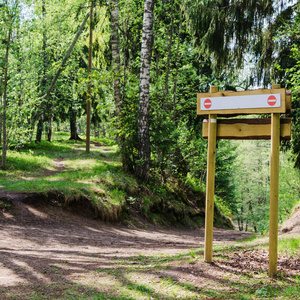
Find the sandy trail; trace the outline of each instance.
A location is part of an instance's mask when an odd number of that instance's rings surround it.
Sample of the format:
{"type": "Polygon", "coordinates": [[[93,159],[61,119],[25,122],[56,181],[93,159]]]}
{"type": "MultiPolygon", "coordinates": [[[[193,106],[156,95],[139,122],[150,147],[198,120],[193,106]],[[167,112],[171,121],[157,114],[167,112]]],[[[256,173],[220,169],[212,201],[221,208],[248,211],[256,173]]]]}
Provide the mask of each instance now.
{"type": "MultiPolygon", "coordinates": [[[[134,256],[142,255],[167,254],[172,255],[203,246],[204,242],[204,229],[166,229],[149,226],[145,229],[136,229],[116,224],[107,224],[97,220],[92,220],[66,211],[61,208],[47,205],[31,205],[18,201],[15,195],[12,199],[12,208],[0,210],[0,287],[11,286],[17,283],[50,283],[56,280],[54,271],[57,266],[65,269],[65,277],[79,276],[90,271],[111,266],[115,259],[122,260],[127,260],[134,256]]],[[[215,228],[214,233],[214,244],[224,244],[250,236],[252,233],[242,233],[237,231],[220,229],[215,228]]]]}

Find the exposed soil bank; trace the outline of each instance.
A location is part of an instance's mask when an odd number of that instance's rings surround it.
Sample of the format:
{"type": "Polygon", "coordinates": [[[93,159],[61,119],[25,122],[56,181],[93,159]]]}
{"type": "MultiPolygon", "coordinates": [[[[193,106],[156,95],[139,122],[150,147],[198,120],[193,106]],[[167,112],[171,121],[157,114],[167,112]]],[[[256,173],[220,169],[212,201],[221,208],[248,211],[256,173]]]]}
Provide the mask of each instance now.
{"type": "Polygon", "coordinates": [[[288,220],[287,220],[281,225],[280,230],[282,233],[299,234],[300,234],[300,205],[296,206],[293,212],[289,218],[288,220]]]}

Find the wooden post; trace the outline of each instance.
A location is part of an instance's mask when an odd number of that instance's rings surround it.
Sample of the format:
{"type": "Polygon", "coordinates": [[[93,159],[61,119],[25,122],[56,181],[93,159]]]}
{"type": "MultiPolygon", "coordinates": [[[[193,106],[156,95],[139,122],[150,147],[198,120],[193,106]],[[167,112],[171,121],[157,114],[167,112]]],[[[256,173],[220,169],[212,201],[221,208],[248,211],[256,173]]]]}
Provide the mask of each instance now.
{"type": "MultiPolygon", "coordinates": [[[[213,235],[213,229],[214,207],[214,197],[215,175],[215,166],[216,144],[217,122],[217,114],[209,114],[208,137],[207,163],[207,167],[206,195],[205,223],[205,246],[204,257],[206,262],[212,262],[213,235]]],[[[210,91],[212,93],[219,91],[217,86],[211,86],[210,91]]]]}
{"type": "MultiPolygon", "coordinates": [[[[272,277],[277,275],[277,267],[278,229],[278,206],[279,184],[279,165],[280,131],[280,113],[272,113],[271,122],[271,153],[270,186],[270,211],[269,234],[269,276],[272,277]]],[[[281,87],[277,84],[272,86],[273,89],[281,87]]]]}

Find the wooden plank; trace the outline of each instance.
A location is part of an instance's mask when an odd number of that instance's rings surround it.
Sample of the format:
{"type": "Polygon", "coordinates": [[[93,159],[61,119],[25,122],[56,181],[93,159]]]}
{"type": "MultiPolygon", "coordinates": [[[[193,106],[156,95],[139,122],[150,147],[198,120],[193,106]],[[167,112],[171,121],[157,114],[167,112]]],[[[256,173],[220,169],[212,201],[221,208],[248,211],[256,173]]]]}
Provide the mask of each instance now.
{"type": "MultiPolygon", "coordinates": [[[[217,134],[217,139],[226,139],[247,140],[264,140],[271,139],[271,118],[265,119],[218,119],[217,134]]],[[[291,140],[291,118],[281,118],[280,121],[280,140],[291,140]]],[[[207,120],[204,120],[202,134],[203,132],[203,138],[208,138],[208,125],[207,120]]]]}
{"type": "Polygon", "coordinates": [[[223,115],[232,114],[261,114],[268,113],[266,114],[275,113],[286,113],[286,91],[283,87],[283,89],[260,89],[249,91],[231,92],[233,91],[221,91],[214,93],[197,93],[197,115],[219,114],[223,115]],[[281,103],[280,107],[275,107],[271,106],[263,108],[251,108],[221,109],[213,110],[201,109],[201,99],[207,98],[207,99],[216,97],[221,98],[219,97],[224,97],[225,102],[227,97],[236,97],[251,96],[255,100],[255,96],[262,95],[266,95],[266,102],[268,94],[280,94],[281,103]]]}

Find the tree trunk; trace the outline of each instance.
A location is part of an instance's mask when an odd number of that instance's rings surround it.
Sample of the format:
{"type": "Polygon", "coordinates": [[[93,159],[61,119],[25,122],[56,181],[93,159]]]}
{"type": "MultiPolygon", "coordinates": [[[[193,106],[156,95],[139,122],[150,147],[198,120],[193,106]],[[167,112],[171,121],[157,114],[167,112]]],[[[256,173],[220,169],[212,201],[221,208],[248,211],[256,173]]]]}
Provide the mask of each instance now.
{"type": "Polygon", "coordinates": [[[44,121],[44,114],[42,114],[39,119],[37,126],[36,138],[35,143],[40,143],[42,138],[43,129],[44,121]]]}
{"type": "Polygon", "coordinates": [[[51,142],[52,134],[52,130],[54,115],[54,103],[52,103],[51,115],[49,123],[49,126],[47,140],[49,142],[51,142]]]}
{"type": "MultiPolygon", "coordinates": [[[[17,64],[17,73],[20,74],[21,74],[21,66],[23,59],[21,55],[20,45],[21,41],[20,32],[20,24],[18,24],[16,37],[17,43],[16,51],[18,59],[17,64]]],[[[23,81],[21,78],[20,80],[18,94],[18,106],[21,107],[23,106],[22,92],[23,86],[23,81]]]]}
{"type": "Polygon", "coordinates": [[[87,96],[87,115],[86,134],[86,152],[89,153],[90,151],[90,141],[91,121],[91,79],[92,59],[92,46],[93,36],[92,24],[93,8],[93,4],[91,4],[90,13],[89,37],[89,47],[88,66],[88,77],[87,96]]]}
{"type": "MultiPolygon", "coordinates": [[[[45,0],[43,0],[42,3],[43,26],[43,76],[41,84],[42,94],[45,92],[47,83],[47,67],[48,63],[47,48],[47,38],[45,22],[46,11],[45,0]]],[[[39,119],[37,127],[36,138],[35,142],[39,143],[41,142],[44,125],[45,115],[46,114],[45,110],[42,110],[39,119]]]]}
{"type": "Polygon", "coordinates": [[[178,33],[178,37],[176,53],[176,72],[174,78],[173,96],[173,120],[175,124],[177,124],[176,111],[176,99],[177,87],[179,68],[180,65],[179,60],[179,54],[180,40],[180,36],[182,24],[182,21],[180,20],[179,28],[178,33]]]}
{"type": "Polygon", "coordinates": [[[70,129],[71,133],[70,140],[83,140],[78,136],[77,129],[77,114],[76,110],[73,109],[73,107],[70,107],[69,115],[70,119],[70,129]]]}
{"type": "MultiPolygon", "coordinates": [[[[86,23],[90,14],[90,12],[88,12],[85,17],[73,40],[68,50],[63,59],[60,67],[53,78],[51,83],[46,92],[41,99],[42,99],[42,101],[38,110],[40,112],[44,110],[44,106],[50,95],[56,83],[59,76],[64,69],[67,61],[80,35],[83,30],[86,23]]],[[[44,58],[45,60],[45,55],[44,58]]]]}
{"type": "MultiPolygon", "coordinates": [[[[52,80],[51,84],[42,98],[42,101],[38,110],[40,112],[44,110],[44,106],[50,95],[56,83],[59,76],[64,69],[66,63],[78,39],[80,35],[83,30],[86,23],[90,14],[90,12],[88,12],[85,17],[73,40],[68,50],[63,59],[60,67],[52,80]]],[[[81,140],[77,134],[76,129],[75,127],[75,130],[76,134],[74,133],[75,140],[81,140]]],[[[42,141],[38,139],[41,135],[40,133],[38,134],[37,132],[37,137],[36,141],[39,142],[42,141]]],[[[39,123],[39,125],[42,121],[40,116],[39,123]]],[[[72,136],[72,131],[71,133],[71,138],[69,139],[73,139],[72,136]]],[[[45,55],[44,58],[44,62],[46,62],[45,59],[45,55]]],[[[71,123],[71,119],[70,117],[70,121],[71,123]]]]}
{"type": "MultiPolygon", "coordinates": [[[[49,97],[56,83],[59,76],[64,69],[66,63],[80,35],[83,30],[86,23],[90,14],[90,12],[88,12],[85,17],[73,40],[68,50],[63,59],[60,67],[52,80],[51,84],[42,98],[42,102],[40,106],[40,111],[42,111],[45,103],[49,97]]],[[[76,129],[76,116],[75,119],[75,130],[72,134],[73,123],[71,126],[71,138],[69,139],[81,140],[78,135],[76,129]]],[[[70,117],[70,123],[72,123],[72,117],[70,117]]]]}
{"type": "Polygon", "coordinates": [[[171,0],[171,4],[170,2],[171,8],[171,21],[170,32],[170,36],[168,50],[167,62],[166,71],[165,82],[165,86],[163,104],[165,107],[165,101],[168,96],[169,92],[169,78],[170,68],[171,54],[173,39],[174,22],[173,5],[173,0],[171,0]]]}
{"type": "MultiPolygon", "coordinates": [[[[118,25],[119,20],[118,15],[118,0],[112,0],[113,7],[111,14],[111,36],[112,58],[114,78],[113,84],[115,107],[116,105],[116,113],[117,123],[116,125],[117,129],[121,129],[121,122],[123,110],[123,105],[121,97],[121,92],[120,69],[120,47],[118,25]]],[[[125,139],[124,135],[120,135],[122,136],[118,136],[118,143],[120,150],[123,170],[132,173],[133,171],[133,165],[130,156],[129,152],[125,144],[125,139]]]]}
{"type": "Polygon", "coordinates": [[[244,230],[244,226],[243,222],[244,214],[243,216],[244,212],[244,208],[242,207],[241,206],[241,211],[238,218],[239,230],[242,231],[244,230]]]}
{"type": "Polygon", "coordinates": [[[6,121],[6,117],[7,97],[6,99],[7,93],[8,73],[8,58],[10,46],[11,37],[12,33],[12,28],[10,28],[8,33],[6,49],[5,60],[4,78],[3,95],[3,101],[2,99],[3,106],[2,127],[3,132],[2,153],[2,161],[1,168],[4,169],[6,168],[6,162],[7,144],[7,140],[6,121]]]}
{"type": "Polygon", "coordinates": [[[105,137],[106,137],[106,132],[104,124],[102,124],[102,130],[101,128],[102,132],[102,136],[105,137]]]}
{"type": "Polygon", "coordinates": [[[54,87],[59,76],[64,69],[65,67],[65,65],[74,47],[80,35],[83,30],[86,23],[90,14],[90,12],[88,12],[85,17],[72,42],[66,54],[63,59],[60,67],[54,77],[49,87],[46,92],[46,93],[43,97],[44,99],[48,99],[52,90],[54,87]]]}
{"type": "MultiPolygon", "coordinates": [[[[174,23],[173,6],[173,0],[171,0],[170,7],[171,5],[171,19],[170,32],[169,37],[170,35],[168,49],[167,62],[165,76],[165,86],[163,94],[163,109],[167,108],[166,107],[166,100],[168,100],[169,96],[169,79],[170,67],[172,50],[173,38],[174,23]]],[[[166,162],[167,158],[166,157],[166,151],[163,149],[158,148],[158,155],[160,167],[160,172],[162,177],[163,183],[166,183],[167,177],[166,170],[165,172],[166,166],[166,162]]]]}
{"type": "Polygon", "coordinates": [[[94,123],[94,136],[95,138],[99,138],[99,123],[95,118],[94,123]]]}
{"type": "Polygon", "coordinates": [[[238,223],[239,231],[242,231],[241,222],[240,223],[240,218],[238,215],[237,219],[238,223]]]}
{"type": "Polygon", "coordinates": [[[143,25],[142,42],[141,50],[140,77],[140,86],[139,105],[138,128],[138,159],[136,169],[136,176],[141,180],[147,182],[149,178],[150,166],[150,156],[151,152],[150,145],[149,118],[149,97],[150,75],[151,57],[152,53],[153,37],[153,16],[154,0],[145,0],[144,5],[143,25]]]}
{"type": "Polygon", "coordinates": [[[113,71],[114,75],[113,86],[114,94],[114,98],[116,109],[116,117],[119,118],[121,114],[121,96],[120,73],[120,54],[119,49],[120,45],[119,41],[118,22],[118,0],[112,0],[113,7],[111,13],[111,39],[112,55],[113,71]]]}

